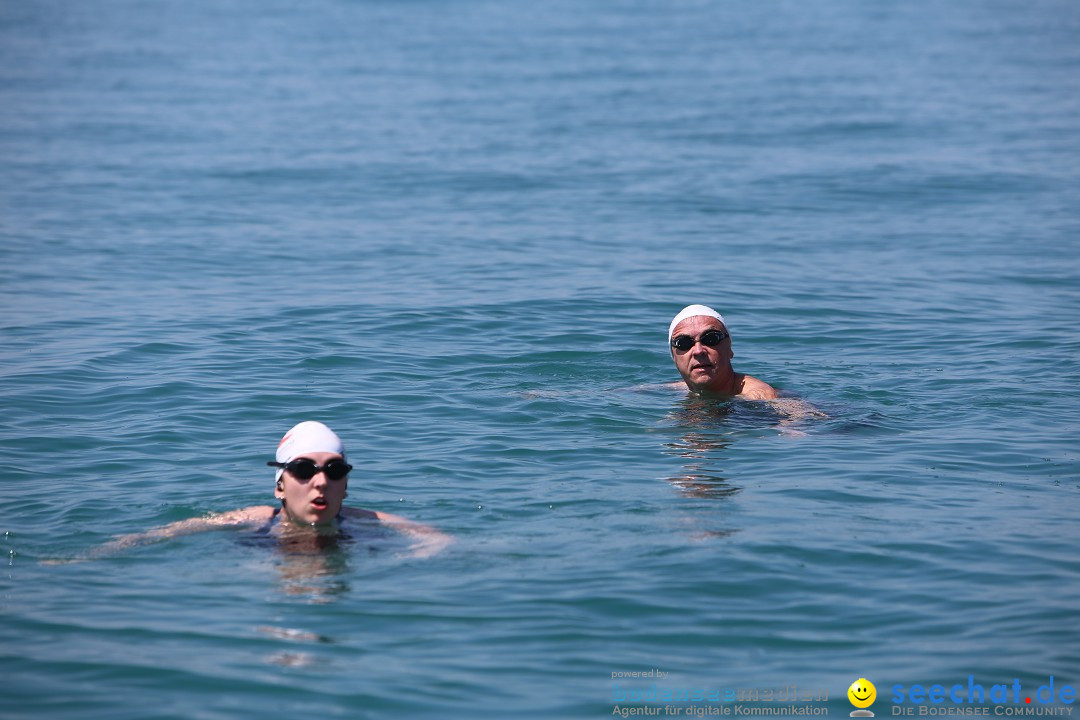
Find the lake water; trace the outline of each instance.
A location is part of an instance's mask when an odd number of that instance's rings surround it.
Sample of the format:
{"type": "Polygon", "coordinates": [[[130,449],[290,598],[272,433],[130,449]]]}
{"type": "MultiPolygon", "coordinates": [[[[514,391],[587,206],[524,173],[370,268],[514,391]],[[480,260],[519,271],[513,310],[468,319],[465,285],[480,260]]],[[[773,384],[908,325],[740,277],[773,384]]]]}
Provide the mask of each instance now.
{"type": "Polygon", "coordinates": [[[6,467],[0,526],[0,716],[7,718],[244,718],[265,715],[359,718],[604,718],[618,705],[691,716],[732,704],[650,700],[649,688],[800,688],[828,694],[812,706],[846,718],[848,685],[862,677],[877,685],[876,715],[891,715],[893,686],[1021,683],[1028,697],[1053,676],[1057,692],[1080,681],[1080,6],[1069,0],[859,2],[374,0],[96,0],[11,0],[0,4],[0,329],[0,444],[6,467]],[[234,530],[188,536],[85,562],[67,563],[115,535],[273,499],[267,461],[283,431],[302,419],[322,419],[342,435],[355,465],[348,502],[430,523],[456,539],[436,558],[408,558],[396,536],[364,533],[319,551],[296,552],[234,530]],[[720,308],[733,331],[735,366],[813,404],[829,416],[788,423],[768,404],[703,401],[678,390],[664,335],[671,316],[691,301],[720,308]],[[665,677],[614,677],[654,669],[665,677]]]}

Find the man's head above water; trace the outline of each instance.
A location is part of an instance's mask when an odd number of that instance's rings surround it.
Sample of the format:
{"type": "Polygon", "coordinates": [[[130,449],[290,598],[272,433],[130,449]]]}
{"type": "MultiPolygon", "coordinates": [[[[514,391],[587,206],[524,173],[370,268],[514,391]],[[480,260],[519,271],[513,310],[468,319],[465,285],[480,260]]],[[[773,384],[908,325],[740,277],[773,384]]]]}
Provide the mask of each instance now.
{"type": "Polygon", "coordinates": [[[676,315],[669,325],[668,339],[673,360],[687,387],[695,393],[730,397],[737,396],[755,400],[772,399],[778,396],[774,388],[756,378],[735,372],[730,362],[734,356],[730,334],[722,315],[708,306],[695,304],[687,306],[676,315]]]}

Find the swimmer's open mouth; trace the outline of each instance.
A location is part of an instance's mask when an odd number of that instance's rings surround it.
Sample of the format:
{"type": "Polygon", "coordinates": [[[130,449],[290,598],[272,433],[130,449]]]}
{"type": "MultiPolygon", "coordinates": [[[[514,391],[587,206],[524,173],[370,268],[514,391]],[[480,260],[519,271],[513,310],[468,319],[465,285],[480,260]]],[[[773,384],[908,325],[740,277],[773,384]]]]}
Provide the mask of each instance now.
{"type": "Polygon", "coordinates": [[[327,503],[325,499],[320,497],[312,500],[312,504],[314,507],[322,509],[327,507],[327,503]]]}

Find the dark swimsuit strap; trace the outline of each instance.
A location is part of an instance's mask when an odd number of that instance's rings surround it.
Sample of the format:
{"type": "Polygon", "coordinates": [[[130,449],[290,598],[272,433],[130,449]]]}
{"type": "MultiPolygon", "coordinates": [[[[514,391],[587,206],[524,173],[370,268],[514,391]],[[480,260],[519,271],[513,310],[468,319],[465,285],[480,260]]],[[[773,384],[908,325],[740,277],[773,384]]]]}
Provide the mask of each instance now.
{"type": "MultiPolygon", "coordinates": [[[[265,527],[268,528],[274,524],[278,519],[281,512],[284,506],[283,505],[275,508],[271,517],[265,527]]],[[[340,511],[339,513],[335,518],[340,527],[345,517],[340,511]]]]}

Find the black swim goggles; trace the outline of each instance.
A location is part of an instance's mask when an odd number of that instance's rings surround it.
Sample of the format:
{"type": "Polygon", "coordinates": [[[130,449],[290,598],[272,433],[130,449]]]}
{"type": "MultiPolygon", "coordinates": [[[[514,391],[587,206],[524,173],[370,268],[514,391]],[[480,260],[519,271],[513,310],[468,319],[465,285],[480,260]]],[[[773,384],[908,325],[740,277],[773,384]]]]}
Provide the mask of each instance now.
{"type": "Polygon", "coordinates": [[[346,477],[351,470],[353,466],[340,459],[329,460],[326,464],[320,467],[313,460],[305,458],[299,458],[286,463],[271,461],[267,462],[268,466],[280,468],[284,470],[299,481],[307,482],[320,472],[324,473],[328,480],[337,481],[346,477]]]}
{"type": "Polygon", "coordinates": [[[727,332],[715,329],[709,329],[696,339],[689,335],[680,335],[673,338],[670,342],[671,347],[680,352],[686,352],[699,342],[706,347],[713,347],[717,346],[730,336],[727,332]]]}

